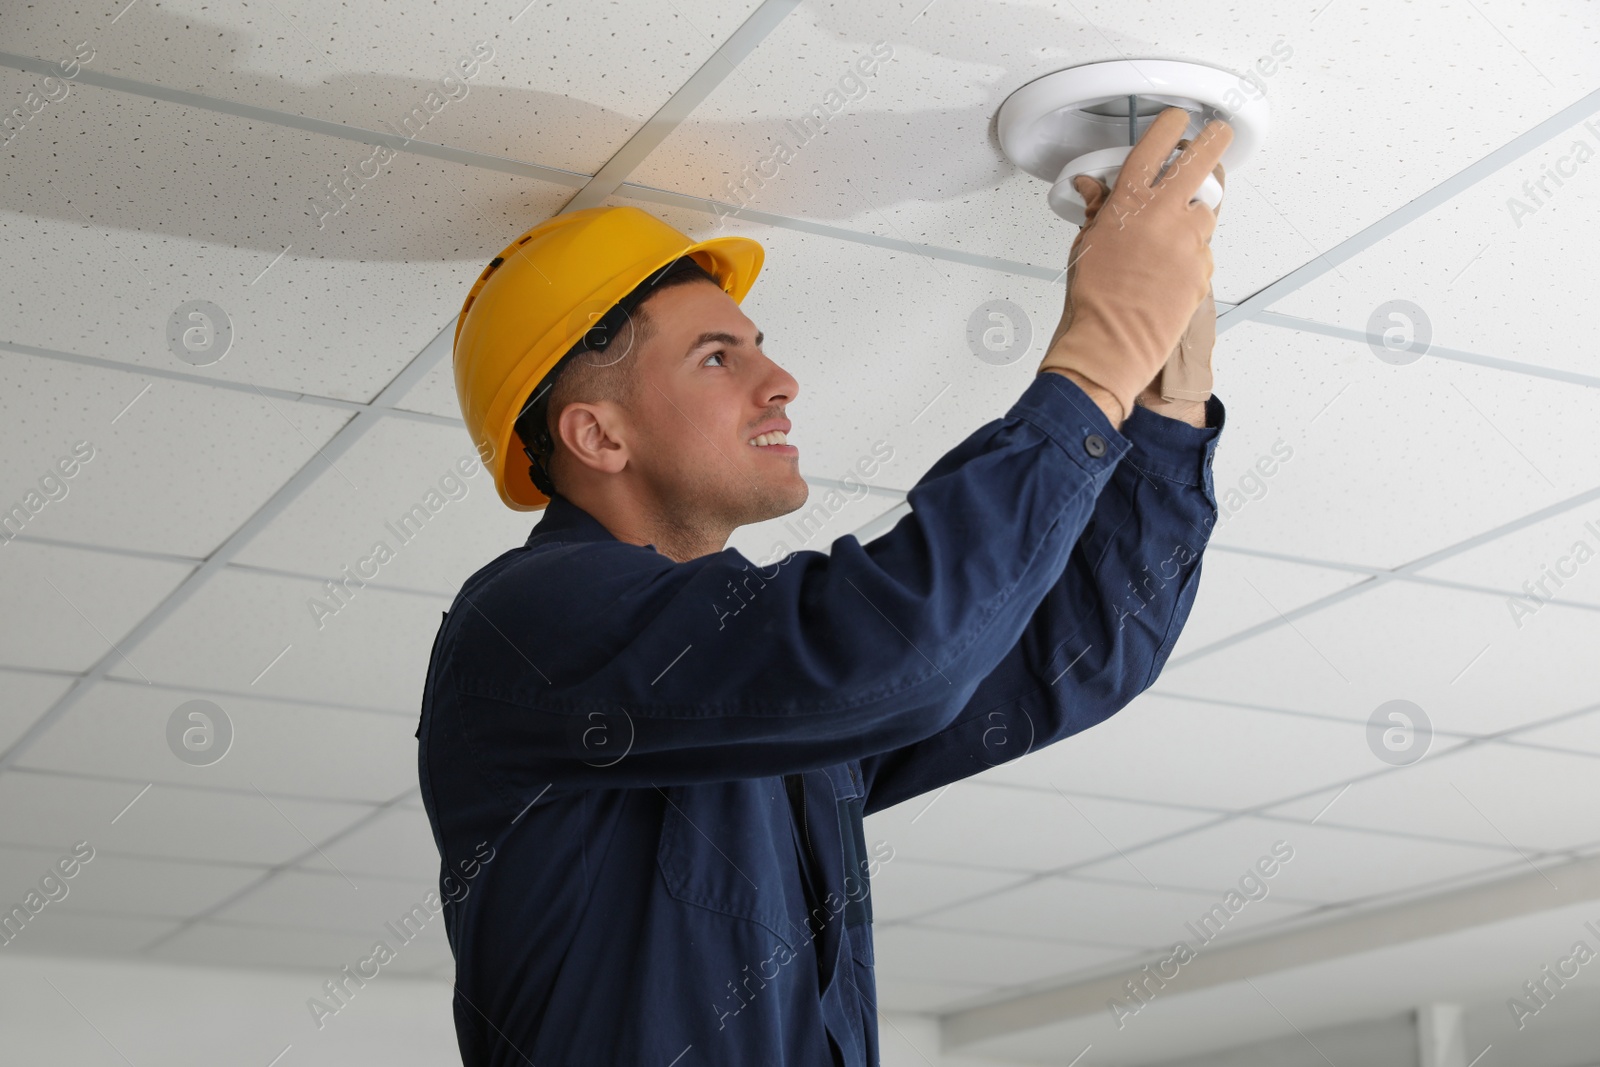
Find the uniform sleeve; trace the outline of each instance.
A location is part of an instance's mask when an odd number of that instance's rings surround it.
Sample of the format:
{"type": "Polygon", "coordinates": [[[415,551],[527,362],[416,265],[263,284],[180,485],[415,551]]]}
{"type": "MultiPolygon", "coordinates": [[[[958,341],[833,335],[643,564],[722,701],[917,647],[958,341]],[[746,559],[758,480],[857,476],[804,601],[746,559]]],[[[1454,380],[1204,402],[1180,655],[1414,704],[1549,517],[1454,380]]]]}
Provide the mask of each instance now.
{"type": "Polygon", "coordinates": [[[1156,681],[1186,621],[1198,590],[1202,557],[1217,516],[1210,464],[1226,415],[1221,401],[1213,396],[1207,406],[1207,426],[1200,429],[1137,407],[1122,429],[1133,447],[1112,477],[1064,568],[1030,618],[1022,634],[952,722],[933,736],[862,760],[868,814],[1050,745],[1110,717],[1156,681]]]}
{"type": "Polygon", "coordinates": [[[446,624],[455,627],[434,693],[451,736],[459,736],[475,765],[519,798],[550,785],[633,787],[763,777],[826,766],[902,748],[947,729],[1016,643],[1059,577],[1129,445],[1076,384],[1057,374],[1042,372],[1004,416],[981,426],[935,464],[907,494],[911,510],[888,532],[863,546],[852,534],[833,541],[830,554],[799,550],[762,569],[732,549],[677,564],[649,548],[620,542],[548,545],[522,554],[476,587],[464,588],[446,624]]]}

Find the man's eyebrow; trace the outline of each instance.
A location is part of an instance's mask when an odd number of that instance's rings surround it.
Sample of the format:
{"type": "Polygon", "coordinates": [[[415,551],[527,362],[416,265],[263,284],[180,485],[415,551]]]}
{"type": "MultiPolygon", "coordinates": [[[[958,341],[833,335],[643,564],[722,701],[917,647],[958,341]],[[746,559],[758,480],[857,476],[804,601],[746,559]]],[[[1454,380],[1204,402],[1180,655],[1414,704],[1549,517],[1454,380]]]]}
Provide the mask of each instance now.
{"type": "MultiPolygon", "coordinates": [[[[683,358],[687,357],[698,349],[710,343],[717,343],[737,346],[743,343],[741,338],[726,332],[718,331],[709,331],[699,335],[692,343],[683,358]]],[[[755,336],[755,345],[759,348],[764,340],[764,333],[758,330],[755,336]]]]}

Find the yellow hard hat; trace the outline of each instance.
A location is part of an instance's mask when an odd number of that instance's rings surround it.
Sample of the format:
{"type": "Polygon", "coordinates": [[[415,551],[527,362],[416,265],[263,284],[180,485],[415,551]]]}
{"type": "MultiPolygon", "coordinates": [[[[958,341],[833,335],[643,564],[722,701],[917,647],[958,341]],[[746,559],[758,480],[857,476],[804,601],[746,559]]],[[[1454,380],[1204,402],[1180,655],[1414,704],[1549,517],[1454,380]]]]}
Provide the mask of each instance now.
{"type": "Polygon", "coordinates": [[[748,293],[765,260],[763,246],[749,238],[728,236],[696,241],[647,212],[629,205],[586,209],[554,217],[528,230],[489,263],[465,299],[455,331],[453,363],[457,394],[466,427],[503,500],[512,509],[526,511],[544,507],[549,499],[532,481],[514,424],[528,396],[606,313],[658,271],[687,255],[710,273],[737,303],[748,293]]]}

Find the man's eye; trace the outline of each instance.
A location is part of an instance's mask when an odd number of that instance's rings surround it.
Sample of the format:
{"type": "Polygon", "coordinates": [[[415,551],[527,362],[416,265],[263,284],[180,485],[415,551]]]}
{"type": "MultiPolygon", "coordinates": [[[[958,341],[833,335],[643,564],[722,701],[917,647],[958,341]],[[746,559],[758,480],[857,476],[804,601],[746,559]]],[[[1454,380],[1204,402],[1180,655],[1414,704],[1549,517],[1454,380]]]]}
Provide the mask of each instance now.
{"type": "Polygon", "coordinates": [[[724,359],[724,353],[719,351],[708,356],[707,359],[724,359]]]}

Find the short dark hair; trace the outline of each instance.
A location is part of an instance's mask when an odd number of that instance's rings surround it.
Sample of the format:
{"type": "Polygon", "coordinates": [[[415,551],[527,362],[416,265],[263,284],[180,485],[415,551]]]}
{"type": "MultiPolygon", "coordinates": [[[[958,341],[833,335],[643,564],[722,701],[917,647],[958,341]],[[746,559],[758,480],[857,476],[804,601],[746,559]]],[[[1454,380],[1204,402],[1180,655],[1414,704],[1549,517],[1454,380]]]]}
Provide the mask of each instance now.
{"type": "Polygon", "coordinates": [[[722,287],[717,278],[689,256],[683,256],[656,272],[616,303],[575,345],[534,389],[522,406],[513,427],[531,464],[528,472],[535,486],[548,497],[559,493],[554,476],[554,461],[560,438],[554,431],[565,408],[574,402],[612,402],[631,410],[640,391],[638,361],[606,355],[614,343],[626,354],[652,338],[656,328],[646,309],[647,301],[658,292],[677,286],[705,280],[722,287]]]}

